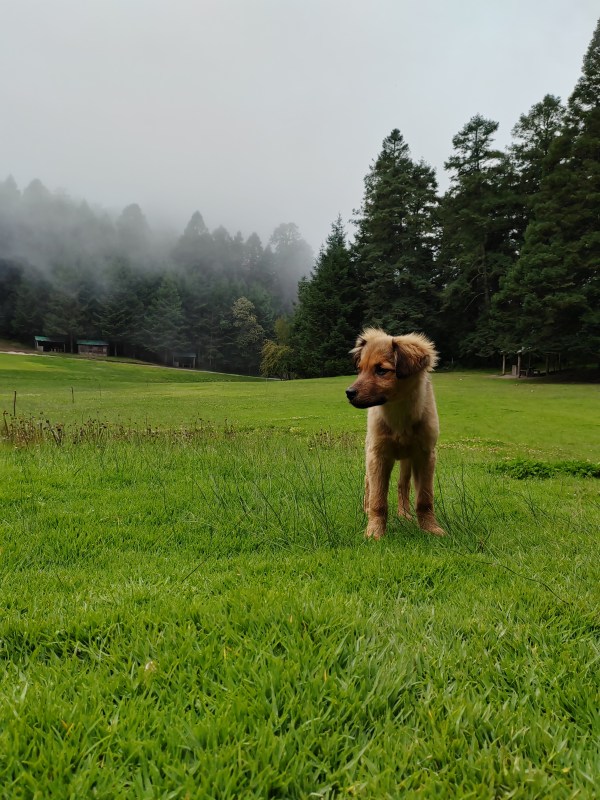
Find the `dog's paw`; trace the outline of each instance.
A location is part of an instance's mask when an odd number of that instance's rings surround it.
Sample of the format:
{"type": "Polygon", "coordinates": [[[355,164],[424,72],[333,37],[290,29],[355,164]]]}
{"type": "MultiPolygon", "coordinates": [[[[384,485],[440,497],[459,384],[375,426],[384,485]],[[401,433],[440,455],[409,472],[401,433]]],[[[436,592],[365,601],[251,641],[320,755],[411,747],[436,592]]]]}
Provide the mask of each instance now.
{"type": "Polygon", "coordinates": [[[431,534],[435,536],[442,537],[447,535],[446,531],[436,523],[437,524],[429,524],[426,526],[421,526],[422,530],[431,534]]]}
{"type": "Polygon", "coordinates": [[[436,527],[429,530],[428,532],[436,536],[443,537],[447,536],[447,532],[442,528],[440,526],[436,526],[436,527]]]}
{"type": "Polygon", "coordinates": [[[378,540],[382,538],[385,534],[385,527],[375,524],[369,524],[365,532],[365,538],[370,539],[378,540]]]}
{"type": "Polygon", "coordinates": [[[419,525],[422,530],[436,536],[442,537],[447,535],[445,530],[440,526],[433,515],[427,515],[419,518],[419,525]]]}
{"type": "Polygon", "coordinates": [[[411,513],[401,508],[398,508],[398,516],[401,520],[402,519],[409,521],[413,521],[413,517],[411,513]]]}

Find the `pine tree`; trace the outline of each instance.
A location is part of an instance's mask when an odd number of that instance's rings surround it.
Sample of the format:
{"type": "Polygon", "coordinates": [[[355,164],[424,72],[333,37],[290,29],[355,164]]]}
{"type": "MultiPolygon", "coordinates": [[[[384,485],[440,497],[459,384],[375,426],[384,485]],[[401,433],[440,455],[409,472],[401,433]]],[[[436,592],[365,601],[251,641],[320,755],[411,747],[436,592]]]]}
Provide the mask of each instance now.
{"type": "Polygon", "coordinates": [[[174,261],[188,271],[205,271],[207,267],[207,251],[212,250],[212,240],[202,216],[199,211],[195,211],[185,228],[173,252],[174,261]]]}
{"type": "Polygon", "coordinates": [[[118,259],[110,265],[106,273],[110,287],[98,312],[98,327],[102,336],[110,341],[115,355],[122,355],[129,351],[133,355],[136,351],[136,346],[144,345],[143,325],[142,321],[148,309],[144,307],[144,293],[141,279],[133,273],[130,265],[125,261],[118,259]]]}
{"type": "Polygon", "coordinates": [[[289,311],[296,297],[296,292],[298,281],[309,272],[313,256],[311,248],[302,237],[298,228],[294,223],[282,223],[274,231],[270,239],[273,277],[272,290],[276,296],[283,310],[289,311]]]}
{"type": "Polygon", "coordinates": [[[357,272],[347,245],[342,221],[340,217],[333,224],[325,245],[320,252],[311,276],[300,281],[298,292],[298,301],[293,318],[290,342],[293,352],[294,371],[308,377],[347,374],[350,368],[349,351],[359,329],[362,319],[361,295],[357,272]]]}
{"type": "Polygon", "coordinates": [[[441,213],[443,228],[439,265],[444,286],[442,298],[442,313],[447,331],[443,348],[446,355],[470,359],[490,356],[498,351],[497,333],[492,323],[492,300],[502,279],[515,259],[514,224],[514,178],[509,160],[492,145],[499,123],[476,114],[453,139],[455,151],[445,164],[451,175],[451,186],[443,199],[441,213]]]}
{"type": "Polygon", "coordinates": [[[173,351],[186,346],[187,342],[184,332],[184,316],[180,296],[174,279],[169,275],[165,275],[162,279],[147,315],[145,325],[148,337],[148,342],[152,350],[161,356],[165,364],[173,351]]]}
{"type": "Polygon", "coordinates": [[[560,134],[550,145],[547,168],[532,206],[532,218],[527,228],[521,257],[506,279],[502,296],[505,312],[514,329],[512,345],[542,352],[560,351],[580,360],[592,357],[597,358],[600,350],[600,31],[599,21],[584,60],[582,74],[568,102],[564,125],[560,134]]]}
{"type": "Polygon", "coordinates": [[[539,191],[543,177],[547,174],[549,165],[548,160],[551,147],[561,131],[565,110],[560,98],[549,94],[538,103],[534,104],[527,114],[522,114],[517,124],[513,127],[512,134],[516,141],[509,149],[519,178],[521,194],[526,198],[530,198],[539,191]]]}
{"type": "Polygon", "coordinates": [[[140,265],[146,264],[149,258],[151,250],[150,239],[150,229],[146,219],[139,205],[134,203],[124,208],[116,223],[119,251],[120,255],[140,265]]]}
{"type": "MultiPolygon", "coordinates": [[[[13,322],[16,301],[23,283],[24,278],[22,265],[10,259],[5,259],[0,257],[0,337],[6,337],[12,334],[13,322]]],[[[30,336],[34,335],[33,330],[28,330],[30,336]]]]}
{"type": "Polygon", "coordinates": [[[435,311],[436,299],[434,276],[434,255],[438,233],[436,218],[436,181],[434,172],[427,164],[412,162],[407,144],[399,130],[395,129],[384,141],[382,150],[366,177],[364,198],[356,223],[358,228],[354,250],[365,296],[365,321],[370,324],[376,324],[396,333],[430,328],[428,322],[435,311]]]}
{"type": "Polygon", "coordinates": [[[33,336],[43,333],[44,327],[44,319],[47,309],[47,302],[50,289],[48,282],[36,271],[31,269],[25,271],[22,276],[21,281],[17,284],[14,296],[14,304],[10,332],[17,340],[24,342],[31,342],[33,336]]]}
{"type": "Polygon", "coordinates": [[[60,335],[68,338],[70,352],[74,352],[75,339],[80,333],[83,316],[81,306],[75,293],[54,289],[49,295],[46,313],[44,317],[44,334],[49,335],[60,335]]]}
{"type": "Polygon", "coordinates": [[[14,254],[14,241],[16,237],[17,219],[19,205],[21,198],[21,194],[12,175],[9,175],[6,180],[0,183],[0,257],[6,257],[14,254]]]}
{"type": "Polygon", "coordinates": [[[500,278],[500,287],[492,299],[490,325],[496,349],[505,351],[518,350],[520,346],[515,338],[516,332],[516,317],[519,313],[518,304],[512,303],[510,294],[507,290],[512,272],[523,248],[526,229],[532,217],[532,211],[537,199],[542,183],[550,168],[550,156],[552,145],[560,134],[565,112],[565,108],[559,98],[552,95],[547,95],[538,103],[534,104],[527,114],[522,114],[512,131],[514,141],[509,149],[512,183],[512,209],[506,204],[507,215],[512,214],[512,237],[514,244],[514,256],[505,276],[500,278]]]}

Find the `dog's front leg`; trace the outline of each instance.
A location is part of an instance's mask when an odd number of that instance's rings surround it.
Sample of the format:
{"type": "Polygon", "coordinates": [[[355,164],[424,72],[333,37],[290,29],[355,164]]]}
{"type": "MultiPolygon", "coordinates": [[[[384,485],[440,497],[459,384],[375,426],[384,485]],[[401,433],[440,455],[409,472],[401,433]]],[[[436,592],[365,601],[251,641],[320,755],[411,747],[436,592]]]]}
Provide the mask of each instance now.
{"type": "Polygon", "coordinates": [[[394,460],[391,454],[379,451],[369,451],[367,455],[367,473],[368,497],[365,495],[365,503],[368,516],[368,523],[365,535],[369,538],[379,539],[385,535],[388,512],[388,492],[389,482],[394,460]]]}
{"type": "Polygon", "coordinates": [[[410,492],[411,470],[412,468],[410,459],[405,458],[400,461],[400,473],[398,485],[398,516],[410,520],[412,519],[410,508],[410,492]]]}
{"type": "Polygon", "coordinates": [[[416,512],[420,528],[435,535],[444,536],[445,532],[439,525],[436,519],[434,509],[434,495],[433,488],[435,464],[436,460],[435,451],[429,451],[418,455],[413,461],[413,469],[415,481],[416,499],[416,512]]]}

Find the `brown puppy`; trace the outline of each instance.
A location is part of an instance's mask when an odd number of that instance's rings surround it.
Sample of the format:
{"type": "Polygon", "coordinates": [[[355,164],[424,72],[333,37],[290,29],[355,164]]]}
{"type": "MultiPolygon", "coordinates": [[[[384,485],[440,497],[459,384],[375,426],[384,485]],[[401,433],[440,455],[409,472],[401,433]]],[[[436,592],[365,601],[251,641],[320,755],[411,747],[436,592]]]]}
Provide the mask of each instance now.
{"type": "Polygon", "coordinates": [[[435,463],[435,448],[439,432],[439,423],[433,391],[428,373],[436,366],[437,356],[433,343],[424,336],[416,333],[393,337],[379,329],[367,328],[358,338],[352,353],[359,371],[358,378],[346,391],[349,402],[357,408],[368,408],[364,510],[369,517],[365,536],[379,539],[385,534],[388,514],[388,490],[390,477],[395,460],[400,460],[400,474],[398,486],[398,514],[410,520],[410,482],[412,473],[416,494],[416,514],[421,528],[435,535],[445,535],[445,531],[437,524],[433,504],[433,483],[435,463]]]}

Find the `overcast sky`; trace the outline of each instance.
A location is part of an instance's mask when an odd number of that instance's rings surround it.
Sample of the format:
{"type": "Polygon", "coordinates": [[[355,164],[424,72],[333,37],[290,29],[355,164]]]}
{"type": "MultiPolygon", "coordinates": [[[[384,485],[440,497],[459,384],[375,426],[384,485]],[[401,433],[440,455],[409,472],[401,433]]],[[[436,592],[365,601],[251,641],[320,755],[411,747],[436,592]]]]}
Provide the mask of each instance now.
{"type": "Polygon", "coordinates": [[[576,81],[600,11],[597,0],[0,0],[0,180],[12,173],[21,189],[37,176],[50,190],[61,189],[114,211],[137,201],[154,225],[160,219],[181,229],[197,208],[211,229],[222,223],[232,233],[257,231],[264,242],[279,223],[293,221],[316,251],[339,212],[346,222],[361,203],[364,177],[385,136],[396,126],[402,131],[414,157],[435,166],[442,187],[447,184],[442,165],[450,154],[452,136],[477,112],[501,122],[497,143],[504,146],[518,117],[549,92],[567,99],[576,81]]]}

